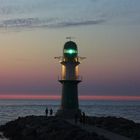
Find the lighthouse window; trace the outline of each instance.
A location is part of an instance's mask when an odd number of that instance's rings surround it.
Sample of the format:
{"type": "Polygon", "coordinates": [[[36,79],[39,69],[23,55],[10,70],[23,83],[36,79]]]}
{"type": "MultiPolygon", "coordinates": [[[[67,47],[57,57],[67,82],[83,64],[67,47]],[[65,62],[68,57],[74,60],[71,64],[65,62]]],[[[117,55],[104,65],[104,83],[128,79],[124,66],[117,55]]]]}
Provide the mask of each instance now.
{"type": "Polygon", "coordinates": [[[64,50],[64,53],[73,54],[77,53],[77,50],[71,49],[67,49],[69,50],[64,50]]]}

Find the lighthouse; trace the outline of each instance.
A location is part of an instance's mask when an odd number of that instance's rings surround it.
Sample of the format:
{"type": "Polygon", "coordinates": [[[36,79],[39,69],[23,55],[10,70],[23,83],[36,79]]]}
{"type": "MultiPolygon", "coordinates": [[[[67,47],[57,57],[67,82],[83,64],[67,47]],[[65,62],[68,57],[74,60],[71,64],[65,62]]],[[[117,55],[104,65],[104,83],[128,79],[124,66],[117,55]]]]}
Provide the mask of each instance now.
{"type": "Polygon", "coordinates": [[[80,114],[81,112],[79,108],[78,95],[78,85],[82,80],[81,76],[79,76],[79,68],[80,60],[85,58],[83,57],[79,57],[78,54],[78,48],[76,43],[70,40],[64,44],[63,52],[63,56],[59,57],[54,57],[60,60],[61,68],[61,75],[58,80],[62,85],[62,89],[61,104],[60,108],[57,112],[56,114],[57,116],[68,117],[74,117],[75,114],[80,114]]]}

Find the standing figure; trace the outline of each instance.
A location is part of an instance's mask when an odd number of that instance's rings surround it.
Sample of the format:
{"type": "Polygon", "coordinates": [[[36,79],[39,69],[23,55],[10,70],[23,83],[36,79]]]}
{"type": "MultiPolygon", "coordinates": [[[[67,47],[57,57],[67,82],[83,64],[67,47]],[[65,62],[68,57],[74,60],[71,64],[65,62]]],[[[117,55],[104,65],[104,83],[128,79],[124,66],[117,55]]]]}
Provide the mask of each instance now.
{"type": "Polygon", "coordinates": [[[82,114],[82,121],[84,125],[86,121],[86,116],[84,112],[82,114]]]}
{"type": "Polygon", "coordinates": [[[52,116],[53,115],[53,111],[51,107],[50,112],[50,116],[52,116]]]}
{"type": "Polygon", "coordinates": [[[46,108],[45,113],[47,117],[48,115],[48,108],[46,108]]]}

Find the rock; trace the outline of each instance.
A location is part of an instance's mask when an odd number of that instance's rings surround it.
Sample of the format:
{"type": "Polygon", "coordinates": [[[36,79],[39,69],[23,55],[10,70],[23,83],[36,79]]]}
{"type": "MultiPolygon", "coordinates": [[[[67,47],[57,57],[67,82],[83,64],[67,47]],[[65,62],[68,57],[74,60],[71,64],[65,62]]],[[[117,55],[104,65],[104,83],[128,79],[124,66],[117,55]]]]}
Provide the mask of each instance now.
{"type": "Polygon", "coordinates": [[[57,139],[64,140],[105,140],[103,137],[99,136],[96,134],[92,135],[94,134],[89,133],[86,131],[81,129],[77,126],[73,125],[62,119],[55,117],[36,116],[26,116],[28,117],[20,118],[19,118],[16,120],[9,122],[6,124],[0,127],[0,129],[4,134],[4,135],[12,140],[59,140],[57,139]]]}
{"type": "MultiPolygon", "coordinates": [[[[107,139],[94,133],[90,133],[82,129],[75,125],[73,125],[69,123],[61,118],[55,117],[35,116],[28,116],[26,117],[21,117],[13,121],[8,122],[4,125],[0,126],[0,130],[4,135],[12,140],[59,140],[57,139],[64,140],[107,140],[107,139]]],[[[134,140],[140,140],[140,124],[124,118],[110,117],[87,117],[87,122],[91,125],[99,126],[100,127],[108,130],[125,136],[130,137],[134,140]]]]}
{"type": "Polygon", "coordinates": [[[140,138],[140,125],[139,123],[135,123],[134,121],[123,118],[112,117],[108,116],[110,117],[88,117],[87,119],[87,123],[98,126],[99,127],[103,128],[116,133],[123,135],[127,137],[129,137],[135,140],[139,140],[140,138]]]}

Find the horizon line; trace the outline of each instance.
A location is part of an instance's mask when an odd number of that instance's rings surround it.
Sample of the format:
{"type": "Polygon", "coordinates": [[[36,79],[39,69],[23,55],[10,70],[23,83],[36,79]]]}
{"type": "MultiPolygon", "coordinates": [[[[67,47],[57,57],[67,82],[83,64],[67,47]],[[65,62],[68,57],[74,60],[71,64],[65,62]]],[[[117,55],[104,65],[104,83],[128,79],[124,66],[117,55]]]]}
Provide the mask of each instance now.
{"type": "MultiPolygon", "coordinates": [[[[107,96],[103,95],[80,95],[79,98],[81,100],[124,100],[128,101],[129,100],[136,101],[140,101],[140,96],[121,96],[105,95],[107,96]]],[[[0,99],[43,99],[41,100],[45,99],[48,100],[46,99],[51,100],[60,100],[61,98],[61,96],[57,95],[0,95],[0,99]]]]}

